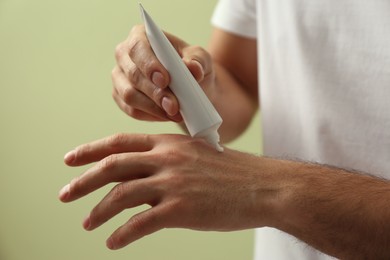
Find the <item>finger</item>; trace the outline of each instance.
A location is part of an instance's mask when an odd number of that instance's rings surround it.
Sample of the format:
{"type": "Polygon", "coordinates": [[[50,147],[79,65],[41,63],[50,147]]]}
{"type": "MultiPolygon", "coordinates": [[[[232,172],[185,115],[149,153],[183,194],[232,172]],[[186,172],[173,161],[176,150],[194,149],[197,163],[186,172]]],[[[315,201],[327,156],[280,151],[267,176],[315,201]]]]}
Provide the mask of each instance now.
{"type": "Polygon", "coordinates": [[[165,88],[163,89],[156,86],[141,74],[134,64],[134,76],[129,80],[124,73],[117,67],[119,69],[114,69],[112,73],[112,80],[117,92],[126,104],[130,105],[136,109],[143,111],[147,113],[161,117],[166,117],[166,114],[173,116],[179,113],[179,105],[176,98],[169,88],[165,88]]]}
{"type": "Polygon", "coordinates": [[[116,134],[93,142],[82,145],[67,153],[64,159],[65,163],[70,166],[78,166],[83,165],[101,160],[109,155],[117,153],[134,152],[141,152],[148,151],[152,149],[154,145],[154,139],[152,135],[140,134],[116,134]]]}
{"type": "Polygon", "coordinates": [[[161,108],[162,108],[167,115],[172,117],[173,116],[177,115],[179,112],[179,103],[176,97],[169,88],[159,88],[149,81],[145,81],[147,82],[139,83],[134,83],[137,89],[143,93],[152,100],[161,108]]]}
{"type": "MultiPolygon", "coordinates": [[[[126,84],[128,89],[132,87],[127,83],[119,84],[121,83],[116,81],[119,80],[113,77],[113,82],[114,86],[112,94],[113,98],[121,110],[125,112],[128,115],[134,118],[139,120],[150,121],[164,121],[171,120],[175,122],[180,122],[183,120],[180,114],[175,110],[178,110],[178,102],[172,104],[171,99],[163,97],[161,102],[161,106],[166,110],[164,111],[154,102],[148,97],[144,94],[134,89],[134,94],[132,94],[130,90],[124,90],[120,88],[125,88],[126,84]],[[118,93],[118,89],[123,92],[122,94],[118,93]],[[123,96],[127,96],[127,98],[123,98],[123,96]],[[127,104],[133,102],[132,105],[127,104]],[[133,101],[130,101],[130,97],[133,101]],[[127,103],[123,100],[127,100],[127,103]],[[169,114],[175,114],[172,116],[169,114]]],[[[172,99],[176,100],[175,95],[172,99]]]]}
{"type": "Polygon", "coordinates": [[[188,46],[182,50],[183,58],[183,60],[197,81],[200,82],[206,77],[210,74],[212,73],[212,63],[211,56],[202,48],[198,46],[188,46]]]}
{"type": "Polygon", "coordinates": [[[156,198],[156,193],[152,185],[148,185],[144,178],[139,180],[136,180],[124,182],[117,185],[110,191],[100,203],[96,205],[87,218],[84,220],[83,225],[86,230],[92,230],[98,227],[113,217],[121,212],[125,209],[132,208],[144,204],[148,204],[153,205],[156,198]]]}
{"type": "Polygon", "coordinates": [[[147,88],[152,89],[156,87],[143,77],[140,77],[138,81],[133,84],[137,85],[144,86],[141,91],[131,85],[131,84],[122,71],[117,66],[112,73],[112,80],[114,88],[113,92],[113,96],[116,101],[121,100],[120,105],[126,104],[131,108],[126,111],[129,115],[133,117],[135,116],[133,112],[139,110],[158,118],[161,120],[169,120],[167,117],[165,112],[154,102],[143,93],[147,88]]]}
{"type": "Polygon", "coordinates": [[[147,40],[144,26],[137,25],[133,27],[129,36],[128,40],[118,46],[116,50],[116,54],[117,62],[129,78],[132,72],[130,64],[132,60],[140,70],[145,77],[151,81],[157,86],[161,88],[167,87],[169,82],[169,74],[163,66],[158,60],[150,46],[149,41],[147,40]]]}
{"type": "Polygon", "coordinates": [[[125,153],[120,154],[116,154],[108,156],[80,176],[72,180],[69,185],[68,184],[64,190],[61,190],[59,197],[62,202],[70,202],[80,198],[104,186],[109,183],[127,181],[140,178],[144,178],[155,171],[155,166],[153,166],[153,162],[147,157],[147,153],[125,153]]]}
{"type": "MultiPolygon", "coordinates": [[[[159,122],[168,120],[168,117],[163,118],[157,117],[140,110],[130,106],[123,101],[119,94],[115,92],[117,90],[113,89],[113,98],[117,104],[120,109],[128,115],[135,119],[145,121],[157,121],[159,122]]],[[[150,102],[150,98],[149,100],[146,96],[144,96],[148,101],[149,102],[150,102]]]]}
{"type": "Polygon", "coordinates": [[[205,77],[202,65],[196,60],[190,59],[192,60],[186,60],[184,61],[187,67],[193,76],[196,80],[196,81],[200,83],[204,78],[205,77]]]}
{"type": "MultiPolygon", "coordinates": [[[[130,60],[122,59],[119,62],[127,77],[133,82],[135,86],[152,99],[157,104],[164,109],[167,114],[172,117],[176,116],[179,112],[179,104],[172,92],[166,89],[170,81],[169,73],[160,62],[155,55],[146,36],[145,30],[145,26],[135,26],[130,35],[130,39],[128,42],[129,56],[130,60]],[[137,84],[136,81],[140,78],[139,73],[145,76],[152,85],[144,84],[137,84]],[[146,90],[137,87],[139,86],[147,86],[146,90]],[[134,61],[135,66],[131,66],[130,61],[134,61]]],[[[179,45],[183,44],[179,39],[171,37],[172,40],[179,45]]]]}
{"type": "Polygon", "coordinates": [[[122,248],[123,247],[147,235],[151,234],[160,230],[164,228],[166,223],[167,217],[167,212],[166,207],[161,204],[156,206],[149,209],[138,214],[133,216],[128,222],[116,230],[110,237],[106,243],[108,248],[113,250],[122,248]]]}

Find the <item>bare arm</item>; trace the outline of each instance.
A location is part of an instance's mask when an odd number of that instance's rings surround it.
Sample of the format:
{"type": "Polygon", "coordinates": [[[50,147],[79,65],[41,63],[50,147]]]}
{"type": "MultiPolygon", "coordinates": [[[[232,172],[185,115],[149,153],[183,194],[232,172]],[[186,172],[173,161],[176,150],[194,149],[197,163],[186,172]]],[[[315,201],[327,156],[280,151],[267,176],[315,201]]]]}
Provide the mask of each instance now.
{"type": "Polygon", "coordinates": [[[84,222],[84,227],[88,230],[93,230],[123,210],[145,204],[150,204],[151,208],[131,217],[128,222],[113,233],[107,242],[108,248],[117,249],[163,228],[176,227],[204,230],[229,231],[268,226],[283,230],[323,252],[344,259],[390,259],[390,181],[327,166],[255,156],[227,149],[221,154],[203,141],[180,135],[159,135],[155,136],[122,134],[83,145],[66,155],[65,160],[68,165],[77,166],[95,162],[99,162],[69,184],[60,192],[60,199],[65,202],[73,201],[111,182],[119,182],[91,212],[84,222]]]}
{"type": "Polygon", "coordinates": [[[230,141],[238,136],[246,129],[254,115],[258,106],[257,48],[257,40],[238,36],[215,28],[212,35],[208,49],[215,65],[217,89],[216,93],[217,97],[211,97],[215,105],[222,115],[224,122],[220,129],[224,141],[230,141]],[[221,94],[224,98],[218,98],[221,94]]]}
{"type": "Polygon", "coordinates": [[[390,181],[331,167],[297,162],[281,162],[277,160],[270,160],[270,167],[278,171],[279,181],[284,187],[275,205],[277,209],[273,217],[275,218],[273,226],[293,235],[319,250],[342,259],[390,259],[390,181]]]}

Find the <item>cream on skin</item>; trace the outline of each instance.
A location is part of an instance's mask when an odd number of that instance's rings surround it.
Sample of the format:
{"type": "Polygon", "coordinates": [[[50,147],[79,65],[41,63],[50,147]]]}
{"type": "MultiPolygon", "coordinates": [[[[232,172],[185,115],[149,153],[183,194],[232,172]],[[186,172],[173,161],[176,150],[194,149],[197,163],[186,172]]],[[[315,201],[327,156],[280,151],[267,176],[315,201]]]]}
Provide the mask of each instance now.
{"type": "Polygon", "coordinates": [[[147,38],[157,58],[170,74],[170,82],[169,87],[177,98],[180,106],[180,112],[183,118],[185,124],[189,132],[192,137],[199,137],[204,139],[209,143],[213,145],[217,151],[222,152],[223,148],[219,143],[220,139],[218,129],[223,121],[221,117],[212,104],[198,83],[184,63],[175,49],[161,30],[155,23],[150,16],[139,3],[141,12],[145,25],[147,38]]]}

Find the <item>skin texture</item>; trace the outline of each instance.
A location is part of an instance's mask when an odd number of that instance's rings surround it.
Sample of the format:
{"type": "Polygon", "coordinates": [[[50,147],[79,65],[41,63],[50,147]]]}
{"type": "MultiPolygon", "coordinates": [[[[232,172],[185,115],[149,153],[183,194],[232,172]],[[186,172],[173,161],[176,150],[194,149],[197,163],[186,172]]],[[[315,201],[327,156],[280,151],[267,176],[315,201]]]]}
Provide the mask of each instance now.
{"type": "Polygon", "coordinates": [[[92,167],[79,177],[74,179],[61,193],[60,198],[63,202],[69,202],[77,199],[111,182],[119,182],[91,212],[84,222],[84,227],[88,230],[93,230],[124,209],[138,206],[144,204],[149,204],[152,208],[131,218],[128,223],[118,229],[107,242],[109,247],[113,249],[122,247],[139,238],[162,228],[177,227],[205,230],[228,231],[254,227],[258,225],[251,209],[258,209],[261,215],[269,212],[266,205],[259,207],[257,197],[265,197],[273,194],[269,187],[264,191],[254,185],[256,176],[257,167],[253,162],[254,156],[227,149],[222,153],[218,152],[211,146],[201,139],[193,139],[187,136],[177,135],[160,135],[154,136],[130,134],[120,134],[79,147],[66,156],[65,162],[71,166],[78,166],[97,161],[98,163],[92,167]],[[252,200],[246,196],[251,193],[252,200]]]}
{"type": "MultiPolygon", "coordinates": [[[[118,183],[84,220],[83,225],[86,230],[93,230],[125,209],[147,204],[150,208],[130,218],[128,222],[116,230],[107,241],[109,249],[119,249],[138,239],[164,228],[176,227],[203,230],[229,231],[268,226],[287,232],[322,252],[344,259],[390,259],[390,186],[389,181],[367,175],[327,166],[255,156],[225,148],[225,152],[219,153],[203,140],[177,135],[119,134],[80,146],[65,155],[65,163],[70,166],[79,166],[97,162],[90,169],[74,179],[60,191],[59,198],[64,202],[74,201],[109,183],[118,183]]],[[[169,39],[224,119],[220,132],[223,141],[230,141],[245,130],[258,106],[257,93],[256,40],[240,37],[215,29],[208,51],[196,46],[191,46],[168,33],[169,39]]],[[[169,74],[156,59],[148,43],[142,26],[135,26],[125,41],[117,46],[116,52],[117,66],[112,70],[113,97],[120,109],[130,116],[141,120],[181,122],[177,100],[169,90],[169,74]]]]}
{"type": "Polygon", "coordinates": [[[151,208],[131,217],[127,223],[117,229],[106,242],[109,249],[119,249],[138,239],[164,228],[185,228],[199,230],[231,231],[266,226],[274,227],[289,233],[328,254],[344,259],[388,259],[390,242],[389,206],[390,186],[387,181],[331,167],[255,156],[228,149],[221,154],[203,140],[180,135],[119,134],[80,146],[66,155],[64,162],[70,166],[79,166],[95,162],[97,163],[62,189],[59,196],[61,201],[70,202],[78,199],[109,183],[118,183],[92,210],[83,223],[85,230],[93,230],[124,210],[144,204],[150,204],[151,208]]]}

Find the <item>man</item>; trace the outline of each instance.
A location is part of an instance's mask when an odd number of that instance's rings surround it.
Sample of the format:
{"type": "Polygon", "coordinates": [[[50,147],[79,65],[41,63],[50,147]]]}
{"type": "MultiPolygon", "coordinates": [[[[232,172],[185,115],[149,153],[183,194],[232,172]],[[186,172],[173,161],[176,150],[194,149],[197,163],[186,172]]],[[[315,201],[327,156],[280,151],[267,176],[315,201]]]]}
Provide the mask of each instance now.
{"type": "MultiPolygon", "coordinates": [[[[214,30],[208,51],[188,44],[172,35],[167,35],[224,120],[220,133],[223,141],[227,142],[235,138],[247,127],[257,108],[261,104],[264,133],[264,152],[268,157],[258,157],[227,149],[220,154],[203,141],[179,135],[131,135],[121,134],[78,147],[64,157],[67,165],[76,166],[98,161],[96,165],[64,187],[59,198],[65,202],[75,200],[110,182],[120,182],[93,210],[83,223],[87,230],[94,229],[124,209],[148,203],[151,208],[133,217],[107,239],[107,246],[112,249],[120,248],[146,235],[166,227],[179,227],[203,230],[233,230],[257,228],[255,259],[327,259],[332,256],[345,259],[390,259],[390,160],[390,33],[390,2],[381,0],[366,1],[358,0],[333,1],[220,0],[213,18],[214,30]],[[309,249],[297,238],[323,253],[309,249]],[[282,157],[290,160],[276,159],[282,157]]],[[[126,41],[118,45],[116,52],[117,65],[112,72],[114,98],[120,108],[135,119],[156,121],[169,120],[181,122],[178,102],[169,89],[169,74],[158,61],[151,50],[142,26],[135,26],[126,41]]]]}

